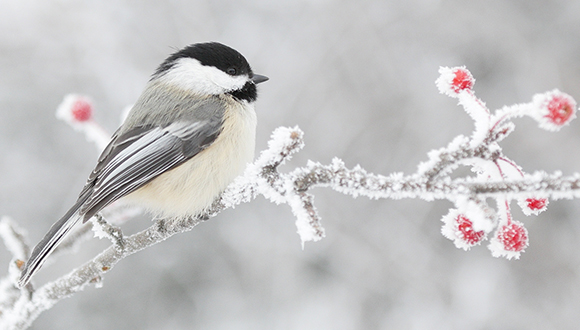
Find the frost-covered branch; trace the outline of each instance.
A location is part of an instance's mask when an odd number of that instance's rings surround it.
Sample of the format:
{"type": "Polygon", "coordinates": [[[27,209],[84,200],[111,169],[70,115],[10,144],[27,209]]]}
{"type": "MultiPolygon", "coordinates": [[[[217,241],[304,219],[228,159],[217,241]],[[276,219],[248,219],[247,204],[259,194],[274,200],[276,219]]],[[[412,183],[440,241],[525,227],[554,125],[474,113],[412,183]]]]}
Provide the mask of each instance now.
{"type": "Polygon", "coordinates": [[[8,217],[3,217],[0,221],[0,236],[7,250],[11,253],[12,258],[8,266],[8,275],[4,278],[0,280],[0,313],[4,313],[4,311],[9,310],[14,306],[19,297],[24,296],[30,297],[31,293],[31,285],[25,286],[21,291],[14,285],[20,275],[20,269],[23,265],[24,261],[30,253],[30,249],[26,241],[23,231],[8,217]]]}
{"type": "MultiPolygon", "coordinates": [[[[385,175],[369,173],[362,167],[347,168],[342,160],[336,158],[326,165],[311,161],[286,173],[279,171],[279,166],[288,160],[304,146],[303,133],[299,128],[279,128],[274,131],[266,149],[224,192],[205,213],[197,217],[184,219],[159,219],[154,225],[134,235],[126,236],[118,226],[122,219],[129,218],[138,211],[121,207],[116,203],[107,208],[92,221],[94,236],[111,239],[112,244],[89,262],[54,281],[35,289],[30,285],[21,290],[16,289],[15,282],[22,262],[29,253],[22,231],[6,218],[0,221],[0,235],[13,255],[8,276],[0,282],[0,328],[5,329],[25,329],[43,311],[49,309],[60,300],[82,290],[91,283],[100,285],[102,277],[124,258],[163,241],[174,235],[191,230],[198,224],[229,208],[248,202],[261,195],[277,204],[288,204],[296,219],[297,230],[302,242],[321,240],[325,234],[313,201],[312,188],[324,187],[355,197],[362,196],[374,199],[420,198],[426,200],[450,200],[454,205],[443,218],[442,234],[453,241],[458,248],[468,249],[481,243],[489,237],[489,248],[495,257],[518,258],[528,244],[528,233],[522,223],[513,219],[510,210],[511,201],[516,201],[526,215],[537,214],[545,210],[550,199],[580,198],[580,174],[564,175],[559,172],[550,174],[542,171],[529,174],[503,153],[499,143],[514,130],[513,119],[528,115],[538,122],[540,127],[549,130],[557,130],[566,125],[575,117],[576,103],[570,96],[557,90],[537,95],[529,103],[506,106],[492,113],[473,93],[474,78],[464,67],[440,68],[441,77],[435,82],[442,93],[458,99],[459,103],[474,121],[474,132],[469,136],[458,136],[445,147],[429,152],[427,160],[419,165],[416,172],[411,174],[396,173],[385,175]],[[475,175],[452,179],[450,174],[460,166],[470,166],[475,175]]],[[[88,98],[70,94],[58,109],[58,116],[83,133],[101,149],[109,137],[92,119],[93,106],[88,98]]],[[[61,245],[61,249],[80,244],[89,231],[85,225],[61,245]]]]}

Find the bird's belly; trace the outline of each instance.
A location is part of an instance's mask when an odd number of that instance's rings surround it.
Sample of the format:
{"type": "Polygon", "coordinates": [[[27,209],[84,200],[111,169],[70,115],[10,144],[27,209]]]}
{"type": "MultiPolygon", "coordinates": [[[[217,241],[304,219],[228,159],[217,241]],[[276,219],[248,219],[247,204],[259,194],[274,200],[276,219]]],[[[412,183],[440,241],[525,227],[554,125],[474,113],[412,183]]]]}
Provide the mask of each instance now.
{"type": "Polygon", "coordinates": [[[248,163],[252,161],[254,155],[256,118],[253,109],[248,109],[252,111],[235,112],[224,119],[223,130],[212,145],[181,165],[160,175],[150,182],[124,198],[128,202],[143,206],[156,215],[166,217],[184,217],[198,214],[208,208],[233,179],[242,173],[248,163]]]}

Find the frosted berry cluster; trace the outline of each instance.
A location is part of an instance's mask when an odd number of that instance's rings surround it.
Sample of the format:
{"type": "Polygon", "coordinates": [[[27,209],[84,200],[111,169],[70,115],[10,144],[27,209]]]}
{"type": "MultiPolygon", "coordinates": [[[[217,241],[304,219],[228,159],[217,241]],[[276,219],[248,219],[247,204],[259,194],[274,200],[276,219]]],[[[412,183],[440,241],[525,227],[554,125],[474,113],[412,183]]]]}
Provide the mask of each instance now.
{"type": "MultiPolygon", "coordinates": [[[[430,161],[422,165],[424,173],[428,173],[432,176],[453,170],[458,164],[471,166],[476,175],[472,180],[481,183],[492,183],[525,180],[529,176],[515,162],[504,155],[498,143],[513,131],[514,125],[511,120],[518,117],[527,116],[537,121],[540,128],[556,132],[576,117],[577,104],[572,97],[557,90],[535,95],[532,102],[502,108],[493,113],[475,95],[473,88],[475,80],[469,71],[464,67],[442,67],[436,85],[441,93],[458,99],[459,103],[475,122],[475,128],[471,137],[460,137],[445,149],[430,153],[430,161]],[[459,155],[451,165],[442,160],[450,155],[459,155]]],[[[537,195],[517,198],[509,195],[495,196],[496,210],[489,206],[485,197],[457,198],[454,208],[442,218],[443,223],[442,234],[447,238],[453,241],[456,247],[467,250],[489,239],[489,247],[494,257],[518,258],[529,244],[528,232],[522,223],[513,219],[510,209],[510,203],[514,198],[525,215],[536,215],[546,210],[549,201],[546,196],[541,196],[541,188],[537,195]]]]}

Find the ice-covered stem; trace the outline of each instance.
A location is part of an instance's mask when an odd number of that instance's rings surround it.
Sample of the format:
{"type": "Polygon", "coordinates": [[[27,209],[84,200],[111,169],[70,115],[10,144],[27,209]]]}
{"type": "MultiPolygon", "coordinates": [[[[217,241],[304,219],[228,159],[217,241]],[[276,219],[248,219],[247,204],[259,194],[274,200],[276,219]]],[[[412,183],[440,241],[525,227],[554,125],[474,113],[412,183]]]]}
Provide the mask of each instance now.
{"type": "MultiPolygon", "coordinates": [[[[2,282],[7,282],[14,283],[15,280],[19,278],[21,270],[24,264],[24,260],[26,260],[30,252],[30,248],[26,241],[24,230],[20,229],[9,217],[3,217],[0,220],[0,237],[3,241],[7,249],[11,253],[12,258],[9,264],[8,275],[6,278],[2,279],[2,282]]],[[[2,299],[8,297],[0,295],[0,305],[2,305],[2,299]]],[[[28,285],[25,290],[29,290],[32,288],[28,285]]]]}
{"type": "Polygon", "coordinates": [[[198,217],[184,219],[160,221],[145,230],[125,238],[122,250],[115,243],[106,249],[92,260],[60,278],[37,289],[31,297],[22,294],[11,310],[5,311],[0,317],[0,329],[26,329],[41,312],[50,308],[59,301],[82,290],[89,284],[101,281],[103,275],[109,271],[121,260],[128,256],[161,242],[174,235],[191,230],[204,220],[198,217]]]}
{"type": "MultiPolygon", "coordinates": [[[[60,300],[84,289],[87,285],[100,282],[105,274],[109,271],[121,260],[128,256],[161,242],[174,235],[192,230],[198,224],[226,208],[233,207],[243,202],[248,202],[260,194],[265,194],[274,199],[276,194],[289,196],[293,194],[280,187],[288,184],[287,176],[278,174],[277,167],[303,146],[302,133],[298,128],[279,128],[273,134],[267,150],[263,152],[254,164],[249,165],[244,175],[230,185],[219,200],[204,214],[197,217],[182,219],[158,220],[154,225],[139,233],[126,237],[102,219],[97,219],[96,223],[103,229],[105,237],[112,238],[114,244],[99,254],[92,260],[68,274],[35,290],[33,294],[19,295],[0,316],[0,329],[26,329],[42,311],[49,309],[60,300]]],[[[300,193],[298,197],[289,198],[304,201],[303,208],[307,217],[311,219],[317,219],[312,203],[308,196],[300,193]]],[[[19,293],[14,285],[16,278],[7,283],[7,289],[1,292],[12,290],[19,293]]],[[[309,223],[315,229],[316,223],[309,223]]]]}
{"type": "Polygon", "coordinates": [[[474,145],[479,144],[484,139],[488,129],[491,115],[489,110],[485,105],[485,103],[476,97],[473,91],[475,80],[471,73],[467,70],[465,66],[452,68],[444,67],[440,67],[439,71],[440,75],[436,82],[436,84],[440,92],[453,98],[457,98],[460,104],[474,121],[475,125],[475,129],[470,142],[474,145]]]}
{"type": "Polygon", "coordinates": [[[19,277],[20,270],[29,253],[30,249],[26,241],[24,231],[17,226],[9,217],[3,217],[0,220],[0,237],[3,241],[7,249],[11,253],[12,258],[9,264],[7,276],[0,280],[0,316],[11,310],[18,299],[22,296],[30,297],[32,293],[32,288],[29,284],[21,290],[17,288],[14,284],[19,277]]]}
{"type": "Polygon", "coordinates": [[[557,172],[550,174],[540,171],[531,174],[527,174],[521,179],[517,179],[502,181],[478,182],[471,182],[468,180],[462,180],[465,182],[460,182],[456,187],[462,186],[471,193],[483,197],[494,197],[503,195],[513,199],[522,197],[527,198],[532,195],[540,193],[544,197],[552,199],[567,199],[580,198],[580,174],[577,173],[570,176],[563,176],[561,172],[557,172]]]}
{"type": "Polygon", "coordinates": [[[119,249],[124,249],[125,243],[125,237],[120,227],[109,224],[100,212],[91,219],[93,223],[93,229],[95,236],[99,238],[107,238],[119,249]]]}
{"type": "Polygon", "coordinates": [[[29,256],[30,248],[26,242],[25,235],[22,230],[15,224],[13,220],[8,217],[2,217],[0,220],[0,237],[3,241],[7,249],[12,255],[14,260],[24,260],[29,256]]]}
{"type": "Polygon", "coordinates": [[[285,203],[289,205],[296,218],[297,231],[303,243],[307,241],[316,241],[324,237],[324,230],[320,223],[320,218],[313,203],[313,196],[302,190],[297,189],[293,175],[281,174],[278,170],[278,166],[282,164],[291,157],[292,154],[302,149],[304,145],[303,138],[303,132],[297,127],[293,128],[279,128],[275,130],[270,141],[268,150],[262,153],[256,162],[250,166],[247,173],[259,174],[256,181],[258,185],[257,191],[276,204],[285,203]],[[271,152],[281,148],[282,152],[271,152]]]}
{"type": "Polygon", "coordinates": [[[387,177],[370,173],[358,166],[352,169],[347,168],[341,160],[335,158],[331,165],[310,162],[307,166],[295,169],[292,173],[298,191],[304,191],[316,187],[327,187],[339,192],[355,197],[362,196],[374,199],[388,199],[419,198],[429,201],[440,199],[454,201],[458,197],[474,197],[483,198],[503,196],[508,196],[513,199],[533,195],[539,191],[552,199],[561,199],[580,198],[580,175],[564,176],[558,172],[550,174],[541,171],[516,180],[487,181],[483,182],[470,178],[445,179],[428,182],[422,175],[404,175],[400,173],[395,173],[387,177]]]}
{"type": "Polygon", "coordinates": [[[429,160],[420,164],[418,168],[418,175],[424,177],[424,179],[430,182],[437,178],[448,174],[461,165],[468,165],[465,162],[476,159],[490,162],[494,162],[502,156],[501,150],[495,145],[493,140],[488,140],[477,145],[473,145],[472,140],[464,136],[459,135],[447,147],[432,151],[428,153],[429,160]]]}
{"type": "Polygon", "coordinates": [[[320,223],[320,218],[313,203],[313,196],[304,191],[297,188],[295,184],[295,177],[291,174],[280,173],[278,167],[291,158],[291,156],[304,147],[303,133],[298,127],[290,128],[280,127],[274,131],[268,144],[268,149],[262,152],[255,162],[247,167],[245,173],[229,186],[220,199],[221,207],[232,207],[243,201],[249,201],[258,195],[262,195],[276,204],[287,203],[296,217],[297,230],[303,243],[307,241],[316,241],[324,237],[324,231],[320,223]]]}

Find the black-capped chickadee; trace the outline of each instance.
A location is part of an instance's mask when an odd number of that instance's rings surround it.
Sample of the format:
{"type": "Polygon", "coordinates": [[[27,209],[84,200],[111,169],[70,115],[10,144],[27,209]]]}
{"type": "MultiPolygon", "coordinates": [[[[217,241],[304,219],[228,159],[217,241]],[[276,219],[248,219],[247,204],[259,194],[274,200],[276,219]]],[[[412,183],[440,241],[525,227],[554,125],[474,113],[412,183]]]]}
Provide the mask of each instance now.
{"type": "Polygon", "coordinates": [[[77,222],[81,220],[85,222],[108,205],[121,198],[129,202],[143,206],[156,215],[164,217],[185,217],[198,215],[205,210],[235,177],[239,175],[253,158],[255,145],[256,117],[253,104],[257,97],[256,85],[269,79],[265,76],[254,74],[246,59],[238,51],[219,43],[211,42],[190,45],[169,56],[156,70],[122,125],[113,135],[110,142],[99,157],[96,167],[90,175],[76,202],[68,212],[52,226],[46,235],[35,247],[23,270],[18,285],[24,286],[77,222]]]}

